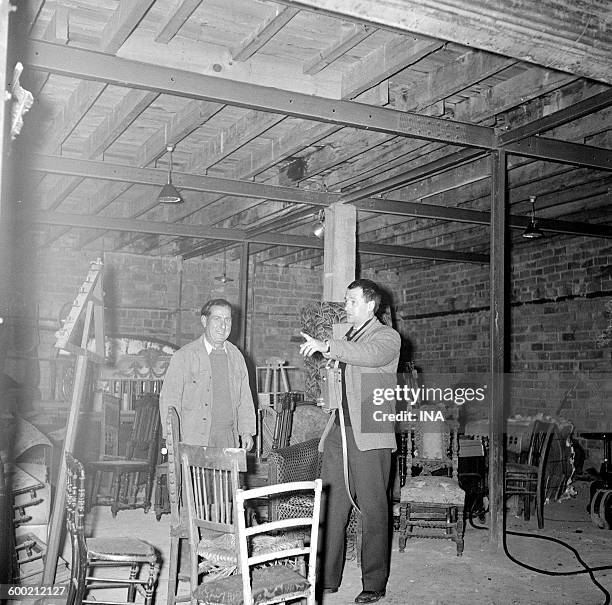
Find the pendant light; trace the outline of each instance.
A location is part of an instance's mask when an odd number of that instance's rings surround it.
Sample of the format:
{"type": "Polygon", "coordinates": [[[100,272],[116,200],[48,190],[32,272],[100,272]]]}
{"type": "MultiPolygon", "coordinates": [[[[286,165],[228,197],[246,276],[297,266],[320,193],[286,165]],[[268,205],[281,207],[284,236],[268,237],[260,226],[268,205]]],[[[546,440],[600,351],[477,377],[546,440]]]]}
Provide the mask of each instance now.
{"type": "Polygon", "coordinates": [[[220,282],[224,284],[230,282],[235,281],[231,278],[227,276],[226,271],[227,267],[226,262],[226,250],[224,250],[223,253],[223,274],[220,276],[215,277],[215,280],[220,282]]]}
{"type": "Polygon", "coordinates": [[[530,196],[531,208],[531,217],[530,222],[525,230],[522,235],[523,238],[530,239],[538,239],[544,237],[544,233],[540,229],[538,226],[536,217],[535,212],[535,196],[530,196]]]}
{"type": "Polygon", "coordinates": [[[167,145],[166,150],[170,154],[169,163],[168,179],[166,184],[162,188],[157,198],[159,203],[179,203],[183,201],[178,191],[172,183],[172,169],[173,165],[172,160],[172,155],[174,148],[172,145],[167,145]]]}
{"type": "Polygon", "coordinates": [[[314,236],[320,239],[324,239],[325,227],[325,214],[322,208],[317,215],[317,220],[314,226],[312,231],[314,236]]]}

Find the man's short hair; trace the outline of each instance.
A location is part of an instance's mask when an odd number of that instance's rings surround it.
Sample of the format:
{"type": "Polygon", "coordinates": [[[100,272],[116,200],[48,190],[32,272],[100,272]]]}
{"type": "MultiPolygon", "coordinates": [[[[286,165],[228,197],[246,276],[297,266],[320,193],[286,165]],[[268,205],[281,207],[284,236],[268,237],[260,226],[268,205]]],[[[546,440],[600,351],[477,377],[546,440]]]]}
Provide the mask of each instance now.
{"type": "Polygon", "coordinates": [[[210,300],[203,305],[200,315],[203,316],[209,317],[212,307],[216,306],[220,306],[229,308],[231,313],[232,309],[231,304],[227,300],[220,298],[210,300]]]}
{"type": "Polygon", "coordinates": [[[375,302],[374,309],[374,313],[376,313],[382,300],[382,294],[380,288],[374,281],[367,279],[356,279],[347,286],[349,290],[361,288],[363,293],[364,299],[368,302],[373,301],[375,302]]]}

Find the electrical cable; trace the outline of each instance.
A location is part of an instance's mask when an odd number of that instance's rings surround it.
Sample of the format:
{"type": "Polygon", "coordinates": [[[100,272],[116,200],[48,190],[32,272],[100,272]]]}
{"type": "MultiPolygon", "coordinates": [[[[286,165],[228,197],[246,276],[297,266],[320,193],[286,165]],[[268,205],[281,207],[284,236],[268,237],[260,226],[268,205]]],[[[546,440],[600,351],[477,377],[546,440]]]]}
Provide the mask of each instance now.
{"type": "MultiPolygon", "coordinates": [[[[611,601],[611,596],[607,589],[599,583],[595,577],[593,572],[612,569],[612,565],[593,567],[588,566],[584,561],[577,550],[573,547],[559,539],[541,535],[512,531],[507,529],[506,524],[507,515],[504,510],[504,519],[502,537],[502,542],[505,555],[514,563],[528,570],[545,575],[554,576],[567,576],[578,575],[588,573],[591,580],[601,591],[605,597],[604,605],[610,605],[611,601]],[[530,538],[540,539],[559,544],[572,552],[584,569],[565,572],[540,569],[522,562],[509,553],[506,539],[507,535],[511,535],[530,538]]],[[[476,529],[488,529],[488,527],[475,525],[473,521],[474,511],[472,508],[469,513],[468,520],[471,526],[476,529]]]]}

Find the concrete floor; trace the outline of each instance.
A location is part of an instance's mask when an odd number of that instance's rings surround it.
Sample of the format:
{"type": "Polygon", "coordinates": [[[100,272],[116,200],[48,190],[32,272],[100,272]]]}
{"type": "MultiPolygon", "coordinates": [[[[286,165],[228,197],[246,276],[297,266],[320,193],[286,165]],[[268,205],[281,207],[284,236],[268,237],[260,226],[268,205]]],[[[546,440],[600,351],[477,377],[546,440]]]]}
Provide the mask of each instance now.
{"type": "MultiPolygon", "coordinates": [[[[409,539],[404,553],[398,553],[397,534],[394,538],[390,576],[386,598],[380,603],[400,605],[598,605],[606,602],[604,593],[595,586],[587,574],[552,577],[527,570],[510,561],[503,552],[491,552],[487,531],[477,530],[468,524],[465,534],[465,549],[462,557],[457,557],[455,544],[449,540],[409,539]]],[[[538,532],[535,517],[530,522],[508,515],[508,529],[561,539],[576,548],[589,566],[612,565],[612,532],[596,528],[585,509],[588,499],[588,483],[579,481],[574,484],[577,496],[568,500],[549,504],[545,507],[545,528],[538,532]]],[[[95,535],[114,535],[137,536],[156,546],[161,552],[163,562],[155,603],[161,605],[166,603],[168,570],[167,561],[169,542],[169,517],[165,515],[157,522],[152,511],[145,515],[142,510],[122,511],[113,520],[108,507],[95,507],[88,522],[95,535]]],[[[582,569],[568,549],[548,541],[507,536],[508,551],[516,558],[532,566],[557,572],[582,569]]],[[[337,605],[351,603],[361,590],[360,571],[353,560],[346,563],[342,585],[337,594],[324,595],[319,605],[337,605]]],[[[612,593],[612,570],[595,572],[595,578],[612,593]]]]}

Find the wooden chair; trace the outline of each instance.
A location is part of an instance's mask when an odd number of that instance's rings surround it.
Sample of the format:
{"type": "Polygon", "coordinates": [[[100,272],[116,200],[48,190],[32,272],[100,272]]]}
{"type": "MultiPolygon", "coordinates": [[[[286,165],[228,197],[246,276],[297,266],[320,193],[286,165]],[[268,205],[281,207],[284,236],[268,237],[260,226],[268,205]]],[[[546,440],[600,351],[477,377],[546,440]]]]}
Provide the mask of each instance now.
{"type": "MultiPolygon", "coordinates": [[[[170,505],[170,544],[169,567],[167,601],[168,605],[173,605],[177,602],[190,601],[190,595],[177,597],[178,582],[182,580],[189,581],[190,576],[181,574],[181,548],[182,540],[189,539],[188,520],[187,511],[182,501],[181,492],[183,483],[181,479],[182,475],[180,459],[178,453],[178,446],[180,439],[180,421],[176,408],[171,406],[168,411],[166,422],[167,474],[167,486],[170,505]]],[[[187,549],[183,547],[182,552],[186,555],[187,549]]]]}
{"type": "Polygon", "coordinates": [[[66,453],[66,525],[71,540],[72,554],[71,574],[67,599],[67,605],[81,605],[81,603],[104,603],[103,599],[84,599],[88,591],[97,588],[108,588],[116,586],[125,586],[128,590],[126,603],[133,603],[137,591],[143,595],[145,605],[152,605],[159,568],[159,557],[154,547],[143,541],[135,538],[117,537],[85,538],[84,526],[85,510],[85,473],[83,464],[69,453],[66,453]],[[107,567],[130,566],[129,578],[123,579],[93,576],[89,574],[95,565],[107,567]],[[148,565],[148,573],[139,578],[139,570],[144,565],[148,565]]]}
{"type": "Polygon", "coordinates": [[[224,449],[190,445],[185,443],[179,443],[178,449],[181,460],[183,487],[182,491],[186,500],[187,518],[187,529],[189,544],[190,591],[192,603],[196,604],[193,595],[200,582],[206,582],[235,573],[238,563],[237,549],[235,543],[234,498],[239,485],[239,472],[246,472],[246,453],[243,449],[231,448],[224,449]]]}
{"type": "Polygon", "coordinates": [[[505,496],[517,495],[521,498],[523,505],[523,514],[525,521],[530,519],[532,496],[535,501],[535,505],[538,524],[538,528],[542,529],[544,525],[543,508],[546,497],[546,468],[555,428],[555,424],[538,420],[533,425],[527,461],[525,464],[513,462],[507,462],[505,468],[505,496]]]}
{"type": "Polygon", "coordinates": [[[310,482],[298,482],[262,487],[249,490],[238,490],[236,494],[237,514],[237,534],[240,555],[239,574],[219,579],[200,585],[195,594],[198,603],[234,605],[265,605],[304,599],[308,605],[315,605],[316,559],[322,486],[321,479],[310,482]],[[314,504],[310,515],[302,517],[260,524],[247,528],[245,502],[259,498],[312,492],[310,496],[314,504]],[[306,542],[296,546],[289,544],[287,548],[258,551],[254,548],[254,541],[272,531],[308,528],[306,542]],[[304,571],[305,562],[308,570],[304,571]]]}
{"type": "Polygon", "coordinates": [[[91,505],[110,503],[113,517],[122,509],[144,508],[145,514],[150,509],[154,481],[156,464],[159,452],[159,432],[160,426],[159,403],[159,395],[154,393],[145,393],[136,403],[135,417],[131,435],[128,441],[124,457],[107,456],[102,460],[90,462],[87,467],[94,476],[93,487],[91,493],[91,505]],[[112,495],[110,500],[99,500],[100,480],[102,473],[112,473],[112,495]],[[138,491],[143,482],[145,486],[144,498],[138,502],[138,491]]]}
{"type": "Polygon", "coordinates": [[[422,420],[415,422],[413,426],[406,434],[406,480],[400,491],[399,550],[404,552],[407,538],[444,538],[453,540],[457,546],[457,556],[461,556],[463,551],[464,513],[465,493],[458,483],[458,426],[456,421],[446,417],[446,410],[440,406],[424,406],[415,411],[418,415],[423,412],[433,414],[432,419],[440,411],[445,420],[422,420]],[[413,473],[416,468],[421,469],[419,474],[413,473]],[[420,528],[418,532],[414,532],[414,528],[420,528]]]}
{"type": "MultiPolygon", "coordinates": [[[[320,477],[322,454],[318,449],[319,439],[315,438],[301,443],[271,451],[268,457],[268,484],[272,485],[300,481],[312,481],[320,477]]],[[[304,494],[290,494],[272,497],[268,499],[268,521],[275,521],[299,517],[311,514],[313,503],[312,497],[304,494]]],[[[361,561],[361,542],[362,532],[360,516],[353,508],[346,531],[346,559],[355,559],[359,566],[361,561]]]]}

